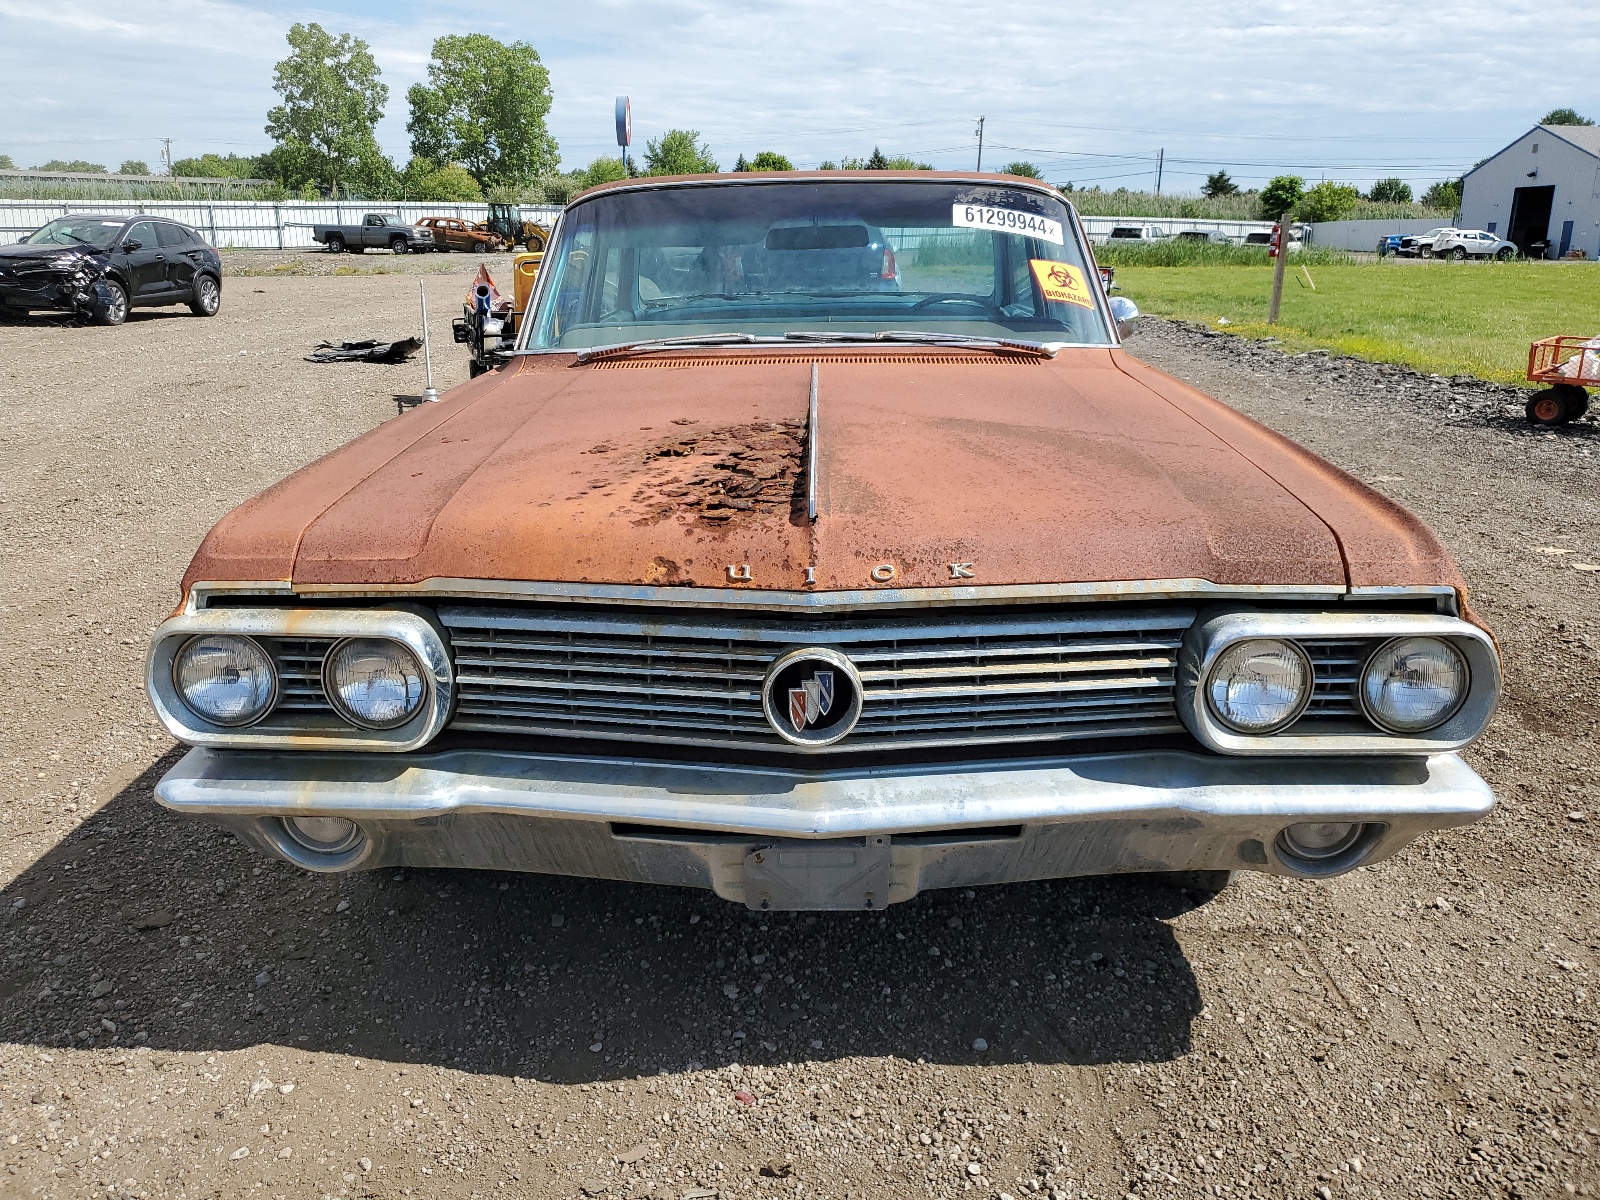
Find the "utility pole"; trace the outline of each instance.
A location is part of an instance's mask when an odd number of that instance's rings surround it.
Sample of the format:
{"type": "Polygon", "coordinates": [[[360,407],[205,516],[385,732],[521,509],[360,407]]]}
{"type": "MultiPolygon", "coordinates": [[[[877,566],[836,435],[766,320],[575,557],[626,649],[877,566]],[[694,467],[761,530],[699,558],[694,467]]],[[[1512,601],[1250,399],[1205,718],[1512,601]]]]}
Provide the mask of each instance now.
{"type": "Polygon", "coordinates": [[[171,147],[172,139],[170,137],[161,139],[163,143],[163,161],[165,168],[165,173],[170,176],[172,173],[172,164],[171,147]]]}
{"type": "Polygon", "coordinates": [[[1161,192],[1164,161],[1164,148],[1158,149],[1158,156],[1155,181],[1155,195],[1160,196],[1161,192]]]}
{"type": "Polygon", "coordinates": [[[1281,214],[1273,231],[1272,252],[1274,256],[1274,271],[1268,318],[1268,325],[1274,325],[1278,321],[1288,250],[1288,221],[1289,213],[1281,214]]]}
{"type": "Polygon", "coordinates": [[[981,166],[983,147],[983,137],[985,118],[980,115],[975,133],[978,145],[977,150],[977,159],[976,170],[981,173],[981,166]]]}

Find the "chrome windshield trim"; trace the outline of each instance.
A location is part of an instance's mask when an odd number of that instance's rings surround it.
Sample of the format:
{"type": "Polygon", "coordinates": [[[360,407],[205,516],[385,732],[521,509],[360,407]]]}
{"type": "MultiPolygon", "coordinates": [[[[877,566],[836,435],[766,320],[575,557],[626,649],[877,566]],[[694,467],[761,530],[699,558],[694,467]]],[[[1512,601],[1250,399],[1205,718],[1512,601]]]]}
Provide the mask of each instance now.
{"type": "MultiPolygon", "coordinates": [[[[647,177],[625,184],[603,185],[570,201],[557,217],[546,243],[547,250],[559,244],[562,223],[576,208],[608,196],[648,190],[795,184],[858,184],[868,181],[926,184],[939,183],[991,187],[1002,186],[1036,193],[1061,202],[1067,210],[1073,239],[1093,278],[1091,284],[1096,300],[1095,309],[1110,340],[1092,343],[1051,342],[1038,344],[1050,348],[1052,358],[1058,350],[1086,348],[1100,349],[1119,348],[1123,344],[1109,309],[1109,298],[1101,279],[1093,247],[1076,206],[1068,196],[1053,185],[1040,181],[1032,183],[1020,178],[958,172],[906,173],[891,180],[853,172],[797,172],[753,177],[720,175],[701,179],[691,178],[665,182],[647,177]]],[[[574,348],[529,348],[534,322],[528,318],[539,312],[549,273],[541,270],[530,296],[514,350],[508,356],[575,353],[574,348]]]]}
{"type": "MultiPolygon", "coordinates": [[[[1344,599],[1348,591],[1343,585],[1220,585],[1204,579],[1183,579],[915,588],[889,588],[815,592],[562,582],[434,578],[412,583],[377,584],[303,583],[292,586],[294,595],[434,599],[529,600],[587,603],[616,603],[697,607],[712,606],[771,611],[846,611],[856,609],[913,608],[934,606],[1098,601],[1118,599],[1292,601],[1344,599]]],[[[191,586],[191,605],[204,610],[209,595],[249,593],[249,586],[230,582],[198,582],[191,586]]]]}

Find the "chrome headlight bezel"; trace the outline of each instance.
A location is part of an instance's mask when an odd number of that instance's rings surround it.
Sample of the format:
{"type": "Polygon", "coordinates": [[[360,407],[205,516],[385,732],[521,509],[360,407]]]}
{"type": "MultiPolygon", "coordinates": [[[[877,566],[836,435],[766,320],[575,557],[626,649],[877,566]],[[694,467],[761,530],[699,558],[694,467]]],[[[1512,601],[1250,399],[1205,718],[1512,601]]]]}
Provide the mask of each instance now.
{"type": "Polygon", "coordinates": [[[1179,716],[1199,742],[1217,753],[1246,756],[1333,755],[1420,756],[1457,751],[1480,736],[1496,709],[1502,684],[1498,653],[1487,632],[1465,621],[1434,613],[1298,612],[1243,611],[1218,607],[1201,611],[1186,636],[1177,667],[1177,705],[1179,716]],[[1324,640],[1364,640],[1384,643],[1409,636],[1440,638],[1462,655],[1470,675],[1466,697],[1443,723],[1429,730],[1410,733],[1389,731],[1363,715],[1306,722],[1303,717],[1271,734],[1241,734],[1216,718],[1204,693],[1219,656],[1239,641],[1271,639],[1308,643],[1324,640]]]}
{"type": "Polygon", "coordinates": [[[174,737],[191,745],[248,749],[345,750],[400,752],[417,749],[437,736],[449,719],[454,703],[454,672],[446,634],[428,610],[410,606],[378,609],[219,608],[185,612],[166,621],[153,636],[146,662],[146,689],[157,716],[174,737]],[[204,634],[222,634],[261,639],[324,639],[333,644],[349,638],[377,637],[398,642],[414,655],[426,678],[426,696],[418,711],[401,724],[382,729],[358,727],[332,706],[320,712],[285,707],[281,696],[276,707],[250,726],[232,727],[212,723],[190,711],[176,691],[172,673],[176,652],[193,637],[204,634]]]}

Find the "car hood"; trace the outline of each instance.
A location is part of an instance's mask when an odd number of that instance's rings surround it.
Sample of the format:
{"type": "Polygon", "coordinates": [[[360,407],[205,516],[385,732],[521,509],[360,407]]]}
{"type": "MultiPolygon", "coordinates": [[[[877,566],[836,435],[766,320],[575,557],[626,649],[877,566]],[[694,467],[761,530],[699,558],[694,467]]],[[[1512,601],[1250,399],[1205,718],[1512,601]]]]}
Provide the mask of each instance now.
{"type": "Polygon", "coordinates": [[[1416,518],[1298,446],[1117,350],[1065,350],[1055,359],[912,350],[902,353],[648,355],[577,365],[570,356],[527,357],[392,421],[285,480],[224,518],[207,537],[185,580],[291,580],[297,585],[385,585],[456,579],[828,590],[1191,580],[1238,586],[1460,585],[1447,555],[1416,518]],[[807,461],[815,442],[817,518],[809,519],[807,461]],[[807,434],[811,364],[816,363],[819,421],[807,434]]]}
{"type": "Polygon", "coordinates": [[[82,248],[54,245],[45,246],[16,243],[0,247],[0,265],[12,268],[22,267],[27,268],[51,267],[71,272],[87,261],[103,261],[106,253],[89,247],[82,248]]]}

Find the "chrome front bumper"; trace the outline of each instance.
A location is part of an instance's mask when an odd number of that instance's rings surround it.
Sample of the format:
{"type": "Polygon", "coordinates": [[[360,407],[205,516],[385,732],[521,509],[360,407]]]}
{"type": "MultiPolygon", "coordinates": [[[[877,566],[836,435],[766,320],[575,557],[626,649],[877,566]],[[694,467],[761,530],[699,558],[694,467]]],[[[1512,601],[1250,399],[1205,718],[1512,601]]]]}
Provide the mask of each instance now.
{"type": "Polygon", "coordinates": [[[769,908],[860,908],[907,900],[923,889],[1119,873],[1246,869],[1300,877],[1333,875],[1392,855],[1422,832],[1472,823],[1493,809],[1491,789],[1454,753],[1422,758],[1241,758],[1166,751],[889,767],[807,770],[469,750],[424,754],[229,751],[194,748],[154,789],[159,802],[176,811],[218,821],[263,851],[313,870],[342,871],[395,865],[513,870],[709,888],[728,900],[769,908]],[[1346,854],[1318,865],[1291,858],[1277,843],[1285,826],[1310,820],[1364,824],[1364,835],[1346,854]],[[285,817],[344,816],[367,835],[356,848],[327,858],[306,850],[285,833],[285,817]]]}

